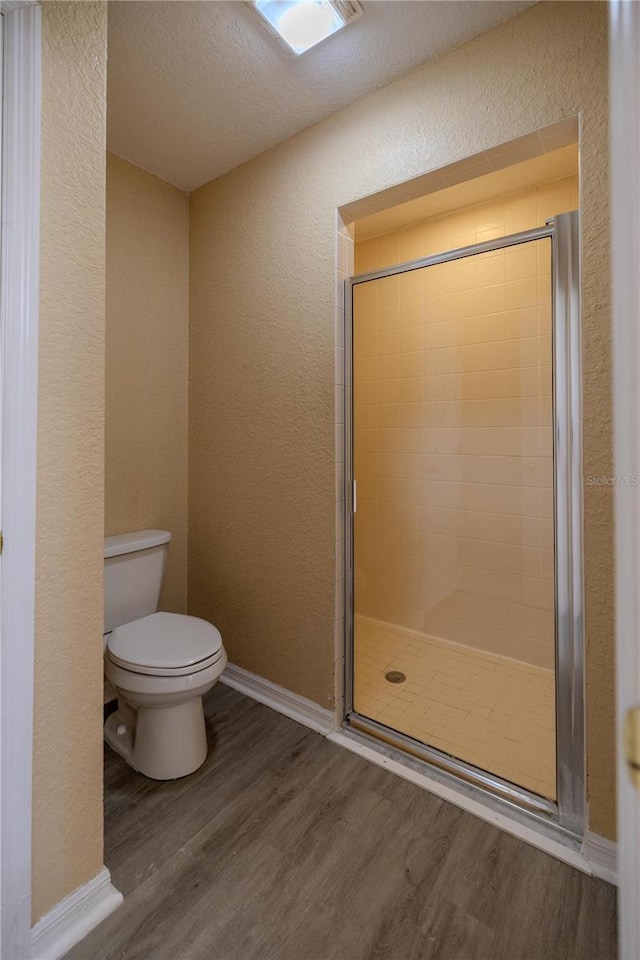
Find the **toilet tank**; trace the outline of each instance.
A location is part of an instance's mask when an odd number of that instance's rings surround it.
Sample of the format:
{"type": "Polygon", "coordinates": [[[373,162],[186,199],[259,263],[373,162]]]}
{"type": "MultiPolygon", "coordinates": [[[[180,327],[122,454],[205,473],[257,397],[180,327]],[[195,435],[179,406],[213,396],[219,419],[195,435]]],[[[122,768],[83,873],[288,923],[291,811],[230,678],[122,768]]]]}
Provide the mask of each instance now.
{"type": "Polygon", "coordinates": [[[158,607],[171,533],[160,530],[144,530],[105,538],[104,545],[104,632],[108,633],[116,627],[156,612],[158,607]]]}

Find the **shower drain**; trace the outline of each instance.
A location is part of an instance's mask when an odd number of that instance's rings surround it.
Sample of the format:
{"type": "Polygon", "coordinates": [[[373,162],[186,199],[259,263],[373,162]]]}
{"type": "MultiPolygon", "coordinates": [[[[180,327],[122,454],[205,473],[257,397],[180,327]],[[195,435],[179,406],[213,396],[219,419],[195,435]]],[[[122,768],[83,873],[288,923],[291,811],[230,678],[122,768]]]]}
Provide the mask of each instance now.
{"type": "Polygon", "coordinates": [[[396,684],[406,682],[406,675],[400,671],[393,670],[385,673],[385,678],[388,682],[396,684]]]}

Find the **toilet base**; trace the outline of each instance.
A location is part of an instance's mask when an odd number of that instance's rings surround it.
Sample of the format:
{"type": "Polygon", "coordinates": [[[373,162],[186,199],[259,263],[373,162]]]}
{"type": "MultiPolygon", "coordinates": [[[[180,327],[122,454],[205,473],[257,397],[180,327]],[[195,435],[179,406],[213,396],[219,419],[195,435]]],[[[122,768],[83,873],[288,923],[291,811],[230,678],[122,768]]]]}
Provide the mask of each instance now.
{"type": "Polygon", "coordinates": [[[175,705],[159,707],[138,706],[137,710],[120,697],[117,710],[109,716],[104,726],[104,739],[133,768],[149,778],[157,780],[168,780],[180,778],[191,774],[204,763],[208,752],[202,697],[195,697],[175,705]]]}

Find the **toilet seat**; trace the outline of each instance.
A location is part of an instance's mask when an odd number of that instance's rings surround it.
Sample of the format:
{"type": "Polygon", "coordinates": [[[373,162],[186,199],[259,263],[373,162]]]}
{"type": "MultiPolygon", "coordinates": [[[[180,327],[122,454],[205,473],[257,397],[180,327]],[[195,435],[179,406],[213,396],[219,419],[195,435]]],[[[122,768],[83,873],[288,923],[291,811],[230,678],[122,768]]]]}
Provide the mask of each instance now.
{"type": "Polygon", "coordinates": [[[130,672],[151,677],[155,676],[168,678],[171,677],[179,677],[193,675],[205,670],[219,661],[222,656],[222,651],[197,663],[179,668],[160,668],[137,664],[118,657],[107,651],[107,656],[110,663],[130,672]]]}
{"type": "Polygon", "coordinates": [[[131,622],[113,630],[107,642],[107,657],[115,664],[131,672],[153,676],[177,677],[200,672],[220,660],[224,653],[220,633],[213,625],[199,618],[184,615],[161,612],[131,622]]]}

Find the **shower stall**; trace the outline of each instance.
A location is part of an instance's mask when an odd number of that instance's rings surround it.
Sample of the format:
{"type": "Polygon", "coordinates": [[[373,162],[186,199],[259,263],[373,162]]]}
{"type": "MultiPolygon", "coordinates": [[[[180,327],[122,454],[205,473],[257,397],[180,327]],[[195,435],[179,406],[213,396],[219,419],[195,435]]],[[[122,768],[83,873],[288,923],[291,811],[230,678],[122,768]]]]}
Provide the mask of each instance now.
{"type": "Polygon", "coordinates": [[[533,229],[353,277],[346,285],[347,349],[347,629],[346,724],[389,745],[576,835],[582,833],[584,818],[583,613],[582,585],[579,264],[579,214],[564,213],[533,229]]]}

